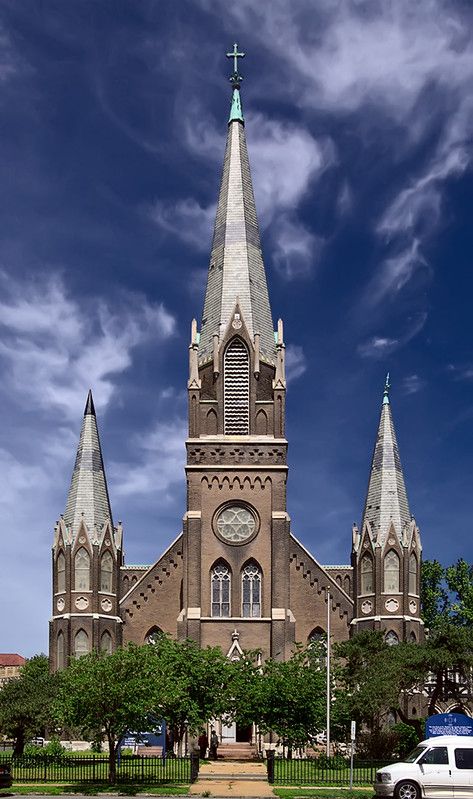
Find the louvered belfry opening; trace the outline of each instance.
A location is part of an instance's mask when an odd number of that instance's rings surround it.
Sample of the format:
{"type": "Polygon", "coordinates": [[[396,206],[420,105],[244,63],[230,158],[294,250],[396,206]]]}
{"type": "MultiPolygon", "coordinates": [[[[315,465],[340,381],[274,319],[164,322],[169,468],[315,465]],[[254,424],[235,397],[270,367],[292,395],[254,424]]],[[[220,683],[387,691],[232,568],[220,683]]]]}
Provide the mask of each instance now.
{"type": "Polygon", "coordinates": [[[249,433],[249,356],[247,348],[239,337],[233,339],[226,348],[224,360],[224,433],[231,435],[245,435],[249,433]]]}

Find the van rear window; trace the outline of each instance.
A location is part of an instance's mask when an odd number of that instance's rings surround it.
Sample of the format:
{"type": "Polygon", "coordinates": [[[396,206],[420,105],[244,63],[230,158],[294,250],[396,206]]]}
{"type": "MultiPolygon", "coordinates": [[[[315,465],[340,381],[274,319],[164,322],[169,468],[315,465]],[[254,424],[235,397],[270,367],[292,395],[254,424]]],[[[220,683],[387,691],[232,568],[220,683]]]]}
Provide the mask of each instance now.
{"type": "Polygon", "coordinates": [[[454,755],[455,753],[455,764],[458,769],[473,769],[473,748],[455,748],[454,755]]]}

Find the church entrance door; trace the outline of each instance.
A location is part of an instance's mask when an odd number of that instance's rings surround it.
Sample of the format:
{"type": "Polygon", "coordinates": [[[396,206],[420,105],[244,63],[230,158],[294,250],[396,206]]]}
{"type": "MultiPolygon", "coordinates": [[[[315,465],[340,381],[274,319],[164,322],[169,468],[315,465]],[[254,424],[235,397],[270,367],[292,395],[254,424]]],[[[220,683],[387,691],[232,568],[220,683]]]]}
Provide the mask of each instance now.
{"type": "Polygon", "coordinates": [[[236,723],[225,723],[222,719],[221,734],[221,743],[236,743],[237,739],[236,735],[237,727],[236,723]]]}
{"type": "Polygon", "coordinates": [[[241,743],[250,743],[252,740],[252,726],[241,726],[237,724],[236,727],[236,742],[241,743]]]}

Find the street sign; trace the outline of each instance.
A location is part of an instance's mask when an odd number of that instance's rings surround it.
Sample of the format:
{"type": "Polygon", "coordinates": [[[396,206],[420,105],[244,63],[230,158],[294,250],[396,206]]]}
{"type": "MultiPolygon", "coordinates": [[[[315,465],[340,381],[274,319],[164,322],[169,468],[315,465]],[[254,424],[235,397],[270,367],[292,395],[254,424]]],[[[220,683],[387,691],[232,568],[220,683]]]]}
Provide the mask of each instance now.
{"type": "Polygon", "coordinates": [[[351,740],[354,741],[356,737],[356,721],[352,720],[351,723],[351,740]]]}

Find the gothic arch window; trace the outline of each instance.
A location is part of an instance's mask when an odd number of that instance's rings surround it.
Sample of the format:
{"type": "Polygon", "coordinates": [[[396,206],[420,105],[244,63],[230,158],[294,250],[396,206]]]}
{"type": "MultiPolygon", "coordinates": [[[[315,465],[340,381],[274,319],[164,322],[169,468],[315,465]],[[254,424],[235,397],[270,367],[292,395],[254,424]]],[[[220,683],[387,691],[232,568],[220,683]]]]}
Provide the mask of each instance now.
{"type": "Polygon", "coordinates": [[[113,558],[110,551],[105,551],[102,556],[100,563],[100,591],[108,592],[112,591],[113,558]]]}
{"type": "Polygon", "coordinates": [[[347,594],[350,595],[351,591],[350,578],[347,574],[344,578],[344,589],[347,594]]]}
{"type": "Polygon", "coordinates": [[[81,657],[89,653],[90,649],[89,642],[89,637],[85,630],[81,629],[75,634],[74,640],[74,654],[76,658],[81,657]]]}
{"type": "Polygon", "coordinates": [[[56,658],[57,670],[62,670],[66,667],[65,658],[65,640],[64,635],[61,630],[58,634],[56,644],[56,658]]]}
{"type": "Polygon", "coordinates": [[[242,616],[246,618],[256,618],[261,617],[261,584],[262,580],[261,571],[256,562],[250,561],[242,571],[241,587],[242,605],[242,616]]]}
{"type": "Polygon", "coordinates": [[[214,409],[212,407],[207,414],[206,435],[216,435],[218,431],[218,422],[217,415],[214,409]]]}
{"type": "Polygon", "coordinates": [[[373,560],[370,554],[364,554],[361,560],[360,575],[361,573],[361,594],[369,594],[373,593],[373,560]]]}
{"type": "Polygon", "coordinates": [[[65,592],[66,588],[65,576],[65,572],[66,566],[64,552],[60,551],[57,557],[56,563],[57,583],[57,592],[65,592]]]}
{"type": "Polygon", "coordinates": [[[75,590],[90,590],[90,556],[86,549],[82,547],[75,553],[74,568],[75,578],[74,582],[75,590]]]}
{"type": "Polygon", "coordinates": [[[409,638],[410,642],[414,643],[418,642],[417,641],[416,635],[414,631],[411,631],[409,638]]]}
{"type": "Polygon", "coordinates": [[[326,642],[326,633],[324,629],[318,626],[312,630],[308,637],[308,645],[322,643],[326,642]]]}
{"type": "Polygon", "coordinates": [[[399,578],[400,574],[400,562],[399,557],[394,550],[389,550],[384,559],[384,592],[399,592],[399,588],[400,582],[399,578]]]}
{"type": "Polygon", "coordinates": [[[240,338],[236,337],[230,341],[225,351],[224,360],[224,434],[244,435],[249,433],[249,354],[246,346],[240,338]]]}
{"type": "Polygon", "coordinates": [[[397,634],[392,630],[391,630],[386,634],[385,639],[385,641],[388,646],[391,646],[399,644],[399,638],[397,634]]]}
{"type": "Polygon", "coordinates": [[[264,410],[260,409],[256,415],[256,431],[257,435],[267,435],[268,431],[268,419],[267,415],[264,410]]]}
{"type": "Polygon", "coordinates": [[[219,562],[213,568],[211,574],[211,615],[214,617],[230,617],[230,601],[231,579],[231,573],[229,568],[224,562],[219,562]]]}
{"type": "Polygon", "coordinates": [[[162,629],[157,626],[153,626],[148,632],[145,637],[145,642],[153,645],[159,642],[159,640],[164,634],[162,629]]]}
{"type": "Polygon", "coordinates": [[[417,594],[417,558],[414,552],[410,554],[409,561],[409,580],[408,584],[409,590],[409,594],[417,594]]]}
{"type": "Polygon", "coordinates": [[[108,631],[104,631],[101,637],[100,645],[101,651],[102,651],[108,654],[112,654],[112,636],[108,631]]]}

